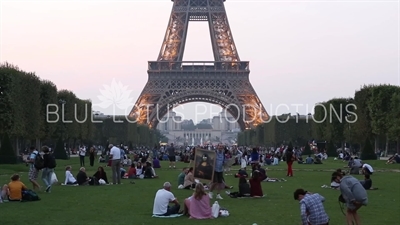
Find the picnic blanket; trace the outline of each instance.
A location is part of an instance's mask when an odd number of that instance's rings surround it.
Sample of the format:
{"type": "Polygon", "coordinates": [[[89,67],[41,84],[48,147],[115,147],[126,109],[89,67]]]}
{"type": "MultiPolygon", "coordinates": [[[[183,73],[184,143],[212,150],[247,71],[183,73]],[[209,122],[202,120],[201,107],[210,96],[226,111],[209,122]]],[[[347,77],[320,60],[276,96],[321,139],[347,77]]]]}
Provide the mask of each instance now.
{"type": "Polygon", "coordinates": [[[173,214],[168,216],[156,215],[152,215],[152,217],[159,218],[174,218],[182,216],[184,214],[173,214]]]}

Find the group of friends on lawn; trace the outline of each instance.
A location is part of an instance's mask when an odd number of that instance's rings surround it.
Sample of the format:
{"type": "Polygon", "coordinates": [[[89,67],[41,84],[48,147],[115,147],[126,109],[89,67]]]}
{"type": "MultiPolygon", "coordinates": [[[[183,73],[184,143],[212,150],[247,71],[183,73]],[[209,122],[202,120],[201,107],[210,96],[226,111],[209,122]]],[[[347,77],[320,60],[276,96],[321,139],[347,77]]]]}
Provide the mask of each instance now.
{"type": "MultiPolygon", "coordinates": [[[[183,189],[191,189],[195,191],[191,196],[185,199],[182,207],[171,191],[171,183],[165,182],[162,189],[158,190],[154,198],[153,215],[162,216],[168,216],[181,213],[188,215],[191,219],[210,219],[215,217],[212,212],[210,201],[216,191],[216,199],[223,199],[220,193],[227,186],[224,182],[223,174],[224,156],[224,146],[217,146],[213,180],[209,186],[203,184],[195,180],[193,176],[193,168],[183,170],[184,177],[183,182],[180,175],[179,184],[183,189]]],[[[368,201],[367,193],[363,183],[352,176],[344,174],[340,169],[332,174],[332,181],[339,185],[335,188],[341,191],[340,199],[347,205],[346,219],[348,224],[353,224],[360,225],[360,219],[357,212],[361,207],[367,205],[368,201]]],[[[297,189],[294,193],[294,199],[300,201],[300,207],[302,224],[307,225],[329,225],[329,218],[324,209],[323,202],[325,201],[324,197],[318,194],[308,192],[302,189],[297,189]]],[[[255,161],[249,182],[243,174],[238,174],[239,180],[239,191],[234,193],[227,192],[232,197],[262,197],[263,195],[261,184],[267,177],[265,171],[255,161]]],[[[72,167],[68,166],[66,169],[66,177],[65,184],[78,185],[87,185],[91,183],[92,179],[108,183],[107,176],[102,167],[99,167],[97,172],[91,177],[87,176],[84,167],[80,168],[76,180],[71,172],[72,167]]],[[[20,176],[16,174],[12,176],[9,184],[3,186],[1,193],[1,200],[18,201],[22,199],[22,191],[28,189],[20,180],[20,176]]],[[[49,149],[45,145],[42,149],[43,152],[44,166],[42,174],[42,179],[46,186],[46,192],[51,192],[51,178],[55,165],[52,165],[49,149]]],[[[39,152],[33,149],[27,162],[30,168],[29,173],[29,178],[33,185],[34,189],[40,187],[36,180],[40,170],[35,170],[34,163],[35,158],[39,152]]],[[[368,165],[362,167],[362,172],[368,180],[373,173],[373,168],[368,165]]],[[[137,171],[144,168],[139,165],[130,167],[132,178],[137,178],[137,171]]],[[[113,183],[120,184],[119,180],[116,176],[120,178],[120,174],[113,174],[113,183]]],[[[289,167],[288,176],[293,176],[291,169],[289,167]]]]}

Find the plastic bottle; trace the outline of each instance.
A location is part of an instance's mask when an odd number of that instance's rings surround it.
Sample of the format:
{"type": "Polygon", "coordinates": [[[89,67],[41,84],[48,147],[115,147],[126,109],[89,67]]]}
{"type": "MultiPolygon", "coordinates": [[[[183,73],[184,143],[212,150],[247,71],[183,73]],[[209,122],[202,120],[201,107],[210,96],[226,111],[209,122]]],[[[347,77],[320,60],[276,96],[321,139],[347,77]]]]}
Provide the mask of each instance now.
{"type": "Polygon", "coordinates": [[[212,215],[214,218],[218,218],[220,209],[220,207],[217,201],[215,201],[212,207],[212,215]]]}

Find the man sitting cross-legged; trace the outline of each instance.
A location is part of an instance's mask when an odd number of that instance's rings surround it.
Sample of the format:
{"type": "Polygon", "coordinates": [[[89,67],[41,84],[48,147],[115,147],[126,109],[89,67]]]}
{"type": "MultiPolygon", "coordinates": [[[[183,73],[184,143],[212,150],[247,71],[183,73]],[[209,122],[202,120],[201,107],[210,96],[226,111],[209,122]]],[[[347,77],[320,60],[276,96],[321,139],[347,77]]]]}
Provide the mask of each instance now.
{"type": "Polygon", "coordinates": [[[178,214],[180,207],[179,203],[178,201],[170,190],[171,190],[171,185],[169,182],[165,182],[162,189],[158,190],[155,196],[153,208],[153,215],[164,216],[169,216],[173,214],[178,214]],[[175,204],[173,206],[169,206],[170,202],[175,204]]]}

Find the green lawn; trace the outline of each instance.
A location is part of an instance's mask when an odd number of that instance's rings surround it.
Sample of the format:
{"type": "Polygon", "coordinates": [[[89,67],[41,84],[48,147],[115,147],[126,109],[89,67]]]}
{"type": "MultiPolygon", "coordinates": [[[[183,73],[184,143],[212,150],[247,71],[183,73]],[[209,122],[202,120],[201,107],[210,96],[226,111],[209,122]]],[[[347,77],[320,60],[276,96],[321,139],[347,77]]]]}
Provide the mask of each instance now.
{"type": "MultiPolygon", "coordinates": [[[[121,225],[125,224],[144,225],[162,224],[169,225],[185,225],[189,222],[187,218],[183,217],[172,219],[160,219],[151,217],[154,194],[162,185],[165,181],[170,181],[175,187],[179,170],[157,169],[160,179],[148,180],[135,180],[137,184],[129,184],[129,180],[123,180],[123,185],[75,187],[54,186],[51,194],[39,193],[42,200],[38,202],[16,203],[8,203],[0,204],[0,220],[2,225],[30,224],[51,225],[101,225],[112,224],[121,225]]],[[[220,225],[224,224],[241,225],[256,223],[260,225],[270,224],[275,225],[285,225],[300,224],[298,202],[293,199],[293,191],[297,188],[303,188],[312,192],[317,192],[326,197],[325,208],[331,219],[330,224],[336,225],[344,224],[344,218],[337,201],[339,192],[333,190],[320,188],[323,184],[329,185],[331,170],[345,166],[342,162],[331,161],[321,165],[294,165],[294,177],[287,178],[287,182],[272,183],[268,182],[263,183],[263,191],[267,196],[261,199],[232,199],[223,194],[224,199],[219,201],[220,205],[228,209],[231,215],[226,218],[219,218],[212,221],[212,225],[220,225]]],[[[400,205],[400,173],[392,171],[400,169],[400,165],[385,165],[385,160],[369,162],[378,172],[372,176],[374,186],[380,189],[376,191],[369,191],[369,205],[361,209],[360,213],[363,225],[398,224],[400,205]]],[[[20,172],[24,183],[30,186],[27,180],[27,167],[23,165],[0,165],[0,183],[8,183],[10,175],[15,172],[20,172]]],[[[77,157],[67,161],[58,161],[57,176],[61,182],[64,178],[64,165],[73,165],[73,171],[75,175],[79,167],[77,157]]],[[[285,164],[274,167],[269,166],[268,176],[281,178],[285,177],[285,164]]],[[[181,201],[190,195],[192,191],[173,189],[175,196],[181,201]]],[[[229,185],[237,186],[237,180],[232,176],[226,176],[225,178],[229,185]]],[[[190,221],[191,224],[209,224],[210,221],[190,221]]],[[[96,168],[87,168],[91,176],[96,168]]],[[[188,164],[179,163],[177,168],[182,168],[188,164]]],[[[106,168],[109,174],[110,169],[106,168]]],[[[361,175],[357,178],[362,179],[361,175]]]]}

